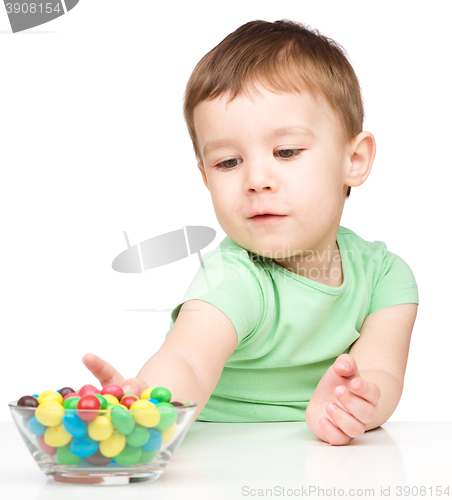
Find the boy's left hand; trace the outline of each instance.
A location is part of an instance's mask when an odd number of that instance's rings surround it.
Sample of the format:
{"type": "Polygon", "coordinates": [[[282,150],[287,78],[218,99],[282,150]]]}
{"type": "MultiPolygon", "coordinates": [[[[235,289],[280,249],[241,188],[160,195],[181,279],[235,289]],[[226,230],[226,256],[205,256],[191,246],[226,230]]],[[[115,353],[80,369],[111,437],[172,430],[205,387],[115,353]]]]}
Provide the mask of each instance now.
{"type": "Polygon", "coordinates": [[[318,384],[308,405],[306,412],[306,422],[308,426],[320,439],[333,445],[346,445],[354,438],[358,437],[365,432],[365,425],[373,420],[381,393],[379,387],[374,383],[364,380],[360,377],[355,359],[350,354],[341,354],[326,372],[318,384]],[[348,370],[343,369],[340,364],[341,362],[348,365],[348,370]],[[328,408],[330,404],[334,405],[333,409],[328,408]],[[339,395],[340,389],[344,389],[343,393],[339,395]],[[326,425],[322,425],[324,421],[326,425]]]}

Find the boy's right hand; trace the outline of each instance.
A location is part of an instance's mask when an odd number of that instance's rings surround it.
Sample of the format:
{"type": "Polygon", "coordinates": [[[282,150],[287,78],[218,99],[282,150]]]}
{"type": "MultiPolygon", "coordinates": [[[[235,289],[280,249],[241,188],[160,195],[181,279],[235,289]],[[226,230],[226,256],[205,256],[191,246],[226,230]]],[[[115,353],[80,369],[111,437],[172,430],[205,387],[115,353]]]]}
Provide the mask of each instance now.
{"type": "Polygon", "coordinates": [[[116,384],[122,387],[124,393],[128,393],[128,392],[140,394],[149,386],[144,380],[136,378],[132,378],[125,380],[123,376],[112,366],[108,363],[92,353],[87,353],[82,359],[84,364],[99,381],[102,387],[109,384],[116,384]]]}

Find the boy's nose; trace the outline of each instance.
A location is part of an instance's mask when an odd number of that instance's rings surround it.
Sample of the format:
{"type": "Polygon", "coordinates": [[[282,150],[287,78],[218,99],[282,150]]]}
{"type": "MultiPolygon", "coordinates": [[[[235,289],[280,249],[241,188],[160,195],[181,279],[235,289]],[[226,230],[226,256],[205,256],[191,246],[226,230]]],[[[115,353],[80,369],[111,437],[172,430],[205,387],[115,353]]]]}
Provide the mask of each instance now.
{"type": "Polygon", "coordinates": [[[274,190],[277,190],[280,182],[277,171],[275,169],[275,165],[271,165],[264,160],[262,161],[257,161],[249,162],[245,170],[246,174],[245,181],[245,188],[247,192],[253,191],[258,192],[274,190]]]}

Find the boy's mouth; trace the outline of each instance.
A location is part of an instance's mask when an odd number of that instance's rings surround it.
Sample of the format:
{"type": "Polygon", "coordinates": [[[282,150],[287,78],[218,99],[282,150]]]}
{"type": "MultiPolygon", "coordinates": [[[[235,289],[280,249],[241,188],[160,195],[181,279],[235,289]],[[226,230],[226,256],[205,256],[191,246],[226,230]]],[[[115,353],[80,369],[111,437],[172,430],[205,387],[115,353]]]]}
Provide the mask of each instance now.
{"type": "Polygon", "coordinates": [[[252,220],[258,222],[269,222],[282,220],[282,219],[287,216],[284,215],[270,214],[259,214],[261,215],[256,215],[250,218],[252,220]]]}

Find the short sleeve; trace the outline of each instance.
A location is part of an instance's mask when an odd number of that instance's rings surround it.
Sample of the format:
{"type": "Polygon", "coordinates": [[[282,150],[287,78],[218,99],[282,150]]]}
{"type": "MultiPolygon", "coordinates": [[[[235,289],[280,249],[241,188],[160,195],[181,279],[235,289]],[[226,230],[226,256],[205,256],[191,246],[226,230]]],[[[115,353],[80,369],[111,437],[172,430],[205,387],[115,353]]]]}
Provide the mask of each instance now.
{"type": "Polygon", "coordinates": [[[195,299],[206,301],[221,310],[230,320],[233,324],[237,333],[238,345],[257,328],[261,321],[263,314],[263,294],[259,276],[259,271],[251,260],[246,250],[241,251],[230,251],[222,249],[214,251],[206,256],[195,277],[185,293],[183,298],[171,312],[171,321],[169,333],[175,322],[184,302],[195,299]]]}
{"type": "Polygon", "coordinates": [[[395,305],[410,303],[414,303],[419,304],[418,287],[413,272],[406,262],[399,256],[391,252],[387,251],[385,245],[385,250],[380,273],[373,287],[370,305],[368,315],[378,310],[395,305]]]}

